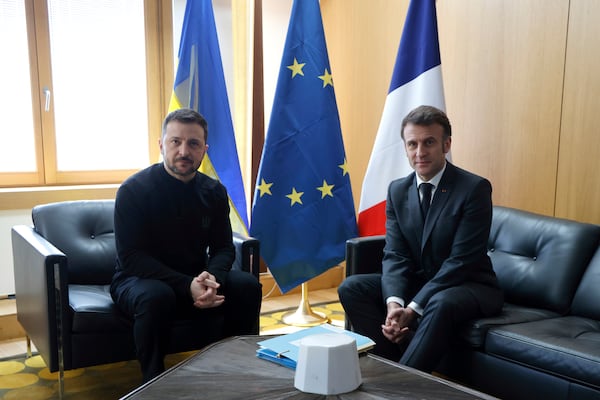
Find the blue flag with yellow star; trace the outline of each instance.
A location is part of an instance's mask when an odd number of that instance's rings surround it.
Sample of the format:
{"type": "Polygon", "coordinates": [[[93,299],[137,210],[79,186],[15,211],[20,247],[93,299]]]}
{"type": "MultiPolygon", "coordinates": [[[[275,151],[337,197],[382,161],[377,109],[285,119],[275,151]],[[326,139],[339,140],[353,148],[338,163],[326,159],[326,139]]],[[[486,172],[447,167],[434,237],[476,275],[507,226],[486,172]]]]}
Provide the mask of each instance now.
{"type": "Polygon", "coordinates": [[[356,217],[331,72],[318,0],[294,0],[271,116],[260,165],[252,212],[250,234],[260,240],[262,256],[282,292],[286,292],[329,269],[344,260],[346,240],[357,235],[356,217]]]}

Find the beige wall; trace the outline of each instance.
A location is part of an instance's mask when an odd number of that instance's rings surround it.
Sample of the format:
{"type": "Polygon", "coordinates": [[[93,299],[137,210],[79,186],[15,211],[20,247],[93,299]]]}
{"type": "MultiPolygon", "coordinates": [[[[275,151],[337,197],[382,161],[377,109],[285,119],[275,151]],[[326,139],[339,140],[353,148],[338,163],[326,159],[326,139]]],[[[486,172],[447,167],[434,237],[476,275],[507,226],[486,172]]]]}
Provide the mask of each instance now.
{"type": "MultiPolygon", "coordinates": [[[[600,16],[600,2],[592,0],[437,0],[438,23],[447,112],[453,124],[453,162],[488,178],[493,183],[495,204],[502,205],[589,222],[600,223],[600,179],[596,178],[596,171],[600,169],[600,139],[593,121],[600,108],[600,32],[597,21],[600,16]]],[[[345,143],[356,203],[360,197],[360,189],[381,115],[409,1],[375,0],[322,0],[321,5],[345,143]]]]}
{"type": "Polygon", "coordinates": [[[565,66],[564,98],[562,113],[557,182],[556,211],[557,215],[593,222],[600,223],[600,179],[598,175],[600,168],[600,131],[598,123],[600,113],[600,26],[597,22],[600,17],[600,2],[596,0],[571,0],[570,18],[565,66]]]}

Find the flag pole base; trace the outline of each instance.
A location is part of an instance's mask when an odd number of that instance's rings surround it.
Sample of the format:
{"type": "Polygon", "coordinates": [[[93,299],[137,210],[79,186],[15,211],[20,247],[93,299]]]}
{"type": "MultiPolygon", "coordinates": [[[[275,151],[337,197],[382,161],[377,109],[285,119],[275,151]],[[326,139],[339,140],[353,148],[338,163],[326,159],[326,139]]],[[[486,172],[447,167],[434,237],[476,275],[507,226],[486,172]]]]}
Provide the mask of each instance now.
{"type": "Polygon", "coordinates": [[[312,310],[308,300],[308,294],[307,283],[302,283],[302,296],[300,304],[295,312],[289,312],[283,315],[282,320],[285,324],[300,327],[306,327],[320,325],[329,322],[329,318],[323,314],[312,310]]]}

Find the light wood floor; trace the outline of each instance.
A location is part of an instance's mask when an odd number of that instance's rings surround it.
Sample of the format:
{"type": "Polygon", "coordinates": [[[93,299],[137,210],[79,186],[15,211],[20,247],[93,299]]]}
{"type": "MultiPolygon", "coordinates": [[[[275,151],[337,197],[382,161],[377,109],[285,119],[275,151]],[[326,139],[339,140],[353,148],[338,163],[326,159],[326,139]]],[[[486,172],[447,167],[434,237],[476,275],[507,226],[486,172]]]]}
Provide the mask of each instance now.
{"type": "MultiPolygon", "coordinates": [[[[267,296],[263,299],[261,313],[269,313],[285,309],[289,309],[299,306],[302,299],[300,292],[281,296],[267,296]]],[[[20,338],[0,340],[0,358],[5,358],[26,353],[27,350],[25,338],[21,337],[20,338]]],[[[311,305],[325,302],[338,301],[337,288],[314,290],[308,292],[308,300],[311,305]]],[[[14,300],[0,300],[0,316],[7,316],[15,313],[16,309],[14,304],[14,300]]],[[[3,327],[0,327],[0,331],[7,326],[3,323],[3,327]]]]}
{"type": "MultiPolygon", "coordinates": [[[[300,293],[286,294],[288,295],[269,297],[265,297],[262,302],[261,313],[269,313],[284,309],[288,309],[299,305],[302,298],[300,293]]],[[[337,293],[337,288],[332,288],[328,289],[324,289],[311,291],[308,292],[308,300],[311,305],[326,302],[339,301],[337,293]]]]}

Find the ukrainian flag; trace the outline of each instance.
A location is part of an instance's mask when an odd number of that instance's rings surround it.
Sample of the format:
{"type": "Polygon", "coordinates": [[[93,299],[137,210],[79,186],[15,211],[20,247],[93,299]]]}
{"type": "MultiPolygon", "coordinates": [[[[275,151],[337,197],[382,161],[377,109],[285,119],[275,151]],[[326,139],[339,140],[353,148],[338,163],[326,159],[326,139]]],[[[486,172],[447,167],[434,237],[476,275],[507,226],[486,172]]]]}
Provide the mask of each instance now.
{"type": "Polygon", "coordinates": [[[227,188],[230,202],[230,218],[233,231],[247,235],[248,223],[246,201],[225,81],[213,10],[211,0],[187,0],[178,56],[178,66],[168,112],[184,107],[196,110],[206,118],[209,128],[208,142],[209,149],[200,167],[200,171],[220,181],[227,188]]]}

